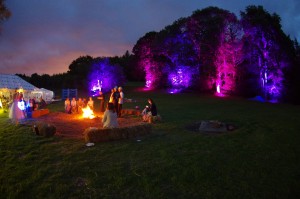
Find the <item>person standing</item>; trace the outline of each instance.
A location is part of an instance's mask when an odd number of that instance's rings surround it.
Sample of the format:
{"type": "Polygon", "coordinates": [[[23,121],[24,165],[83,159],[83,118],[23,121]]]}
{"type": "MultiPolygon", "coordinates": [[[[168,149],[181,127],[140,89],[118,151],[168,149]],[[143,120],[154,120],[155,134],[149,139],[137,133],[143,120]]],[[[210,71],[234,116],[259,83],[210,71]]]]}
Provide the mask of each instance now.
{"type": "Polygon", "coordinates": [[[118,93],[118,89],[117,85],[114,89],[113,100],[114,107],[117,113],[118,116],[118,102],[120,95],[119,91],[118,93]]]}
{"type": "Polygon", "coordinates": [[[47,105],[45,101],[41,96],[40,99],[40,107],[39,105],[40,109],[42,109],[46,108],[47,105]]]}
{"type": "Polygon", "coordinates": [[[113,103],[114,99],[114,89],[111,89],[111,93],[109,99],[109,103],[113,103]]]}
{"type": "Polygon", "coordinates": [[[119,93],[118,104],[118,112],[117,110],[118,113],[118,117],[121,117],[122,106],[124,102],[124,93],[122,87],[119,87],[118,89],[119,93]]]}
{"type": "Polygon", "coordinates": [[[23,110],[20,109],[18,105],[20,100],[23,98],[23,95],[17,92],[17,90],[16,90],[13,96],[13,102],[10,108],[9,114],[9,118],[14,122],[17,124],[19,124],[19,120],[24,119],[25,117],[23,110]]]}
{"type": "Polygon", "coordinates": [[[101,90],[99,93],[99,95],[98,99],[100,99],[100,112],[104,112],[105,111],[104,106],[105,100],[105,96],[101,90]]]}
{"type": "Polygon", "coordinates": [[[26,103],[24,99],[22,93],[19,98],[18,104],[18,108],[22,111],[22,114],[20,119],[26,118],[27,114],[26,116],[26,106],[27,108],[26,103]]]}
{"type": "Polygon", "coordinates": [[[30,98],[29,101],[29,112],[32,112],[34,107],[34,103],[32,98],[30,98]]]}

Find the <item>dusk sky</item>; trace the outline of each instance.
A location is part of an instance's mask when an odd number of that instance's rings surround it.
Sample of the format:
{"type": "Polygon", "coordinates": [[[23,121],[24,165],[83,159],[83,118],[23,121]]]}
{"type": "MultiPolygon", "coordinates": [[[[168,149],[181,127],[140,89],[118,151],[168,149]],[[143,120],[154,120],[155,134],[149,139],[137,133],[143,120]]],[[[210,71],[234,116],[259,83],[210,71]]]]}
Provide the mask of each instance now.
{"type": "Polygon", "coordinates": [[[108,56],[122,56],[128,50],[130,53],[137,40],[148,32],[162,30],[165,26],[170,25],[176,20],[182,17],[187,17],[192,15],[193,11],[211,6],[215,6],[235,13],[239,17],[240,11],[244,11],[248,5],[261,5],[270,13],[277,13],[282,19],[281,23],[285,33],[300,41],[300,0],[184,0],[6,0],[6,5],[13,15],[2,24],[2,31],[0,35],[0,73],[11,74],[19,73],[29,75],[33,73],[44,74],[54,74],[66,72],[71,62],[81,56],[89,55],[93,57],[108,56]]]}

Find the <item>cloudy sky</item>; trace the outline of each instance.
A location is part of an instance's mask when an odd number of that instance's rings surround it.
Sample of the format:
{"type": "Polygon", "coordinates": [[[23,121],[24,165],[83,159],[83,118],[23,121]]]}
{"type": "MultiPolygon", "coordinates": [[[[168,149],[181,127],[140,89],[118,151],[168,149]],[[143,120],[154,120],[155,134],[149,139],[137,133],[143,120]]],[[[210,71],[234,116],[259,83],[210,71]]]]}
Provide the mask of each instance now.
{"type": "Polygon", "coordinates": [[[0,73],[13,74],[18,73],[30,75],[33,73],[44,74],[54,74],[67,72],[69,64],[80,56],[90,55],[94,57],[105,56],[122,56],[127,50],[130,52],[138,39],[148,32],[153,31],[159,31],[176,20],[182,17],[189,17],[196,9],[202,9],[209,6],[216,6],[230,11],[235,13],[239,17],[239,12],[244,10],[249,5],[262,5],[269,12],[279,14],[282,20],[281,24],[285,33],[300,41],[300,0],[188,0],[6,0],[6,5],[12,13],[11,18],[2,24],[2,31],[0,35],[0,73]]]}

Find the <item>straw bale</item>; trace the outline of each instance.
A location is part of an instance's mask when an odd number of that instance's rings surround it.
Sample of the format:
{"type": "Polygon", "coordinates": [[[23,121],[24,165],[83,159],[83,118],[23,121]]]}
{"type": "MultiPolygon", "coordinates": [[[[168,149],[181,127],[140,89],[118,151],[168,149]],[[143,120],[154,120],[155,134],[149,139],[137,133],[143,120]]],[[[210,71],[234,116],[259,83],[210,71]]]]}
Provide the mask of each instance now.
{"type": "Polygon", "coordinates": [[[85,140],[87,142],[92,142],[94,143],[99,142],[103,142],[116,140],[127,139],[151,133],[152,127],[150,124],[141,124],[139,125],[126,127],[114,128],[101,128],[91,127],[86,129],[83,134],[84,134],[85,140]]]}
{"type": "Polygon", "coordinates": [[[54,135],[56,132],[56,127],[54,125],[47,123],[43,123],[41,122],[39,123],[34,126],[34,130],[37,135],[41,135],[46,137],[50,137],[54,136],[54,135]]]}

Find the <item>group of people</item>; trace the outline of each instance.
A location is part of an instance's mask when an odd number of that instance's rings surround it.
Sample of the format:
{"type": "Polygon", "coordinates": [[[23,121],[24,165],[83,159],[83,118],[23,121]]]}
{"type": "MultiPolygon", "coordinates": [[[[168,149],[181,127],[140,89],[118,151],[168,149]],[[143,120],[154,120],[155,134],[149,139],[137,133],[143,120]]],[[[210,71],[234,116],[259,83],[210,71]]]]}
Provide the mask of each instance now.
{"type": "Polygon", "coordinates": [[[29,102],[24,101],[23,93],[18,93],[20,92],[15,91],[14,95],[13,95],[11,104],[9,110],[9,117],[12,121],[17,123],[18,124],[20,120],[25,119],[23,118],[31,117],[32,110],[33,111],[34,111],[38,109],[42,109],[46,107],[47,105],[45,101],[41,96],[38,103],[36,100],[37,99],[31,98],[27,101],[29,102]]]}
{"type": "Polygon", "coordinates": [[[124,101],[124,95],[123,88],[121,87],[117,87],[117,86],[112,89],[111,90],[110,98],[109,99],[109,103],[112,103],[114,106],[115,110],[117,114],[117,117],[121,117],[122,114],[121,114],[124,101]]]}
{"type": "MultiPolygon", "coordinates": [[[[122,116],[121,111],[122,113],[122,109],[124,102],[124,93],[122,87],[116,87],[111,90],[110,96],[105,110],[104,111],[105,101],[105,97],[104,93],[100,90],[98,99],[100,99],[100,111],[104,113],[102,121],[104,128],[115,128],[119,126],[117,118],[122,116]]],[[[24,98],[22,93],[15,92],[13,96],[13,101],[10,107],[9,118],[10,118],[18,123],[18,121],[27,117],[28,113],[38,109],[42,109],[46,107],[46,103],[41,96],[38,104],[35,99],[29,99],[27,104],[24,98]]],[[[78,101],[74,96],[71,101],[69,98],[66,99],[64,104],[65,106],[65,112],[70,114],[73,113],[82,113],[82,109],[88,107],[92,110],[94,110],[94,102],[91,96],[88,101],[84,98],[78,98],[78,101]]],[[[154,116],[157,116],[157,110],[156,105],[153,100],[149,97],[148,103],[142,112],[142,117],[143,121],[147,121],[154,116]]]]}
{"type": "Polygon", "coordinates": [[[87,106],[92,110],[94,110],[94,102],[92,98],[93,97],[89,97],[89,99],[87,102],[86,98],[78,98],[78,101],[74,96],[71,101],[69,98],[66,98],[64,105],[65,107],[65,112],[69,114],[73,113],[82,113],[82,109],[87,107],[87,106]]]}
{"type": "MultiPolygon", "coordinates": [[[[104,128],[115,128],[119,126],[117,118],[122,116],[122,108],[124,101],[124,95],[123,88],[121,87],[117,87],[117,86],[112,89],[111,88],[111,93],[109,99],[106,110],[105,111],[102,119],[103,127],[104,128]]],[[[101,91],[98,99],[102,100],[100,105],[101,109],[104,108],[104,100],[105,100],[104,96],[102,92],[101,91]]]]}
{"type": "MultiPolygon", "coordinates": [[[[119,127],[118,120],[116,119],[122,117],[122,109],[124,102],[124,95],[123,88],[121,87],[114,87],[111,91],[110,95],[109,96],[109,100],[106,107],[106,110],[104,110],[105,104],[105,96],[103,92],[101,91],[99,92],[99,96],[96,98],[100,100],[100,112],[104,112],[102,120],[103,126],[103,128],[115,128],[119,127]]],[[[91,96],[87,102],[85,99],[80,98],[77,100],[73,97],[71,101],[68,97],[65,101],[65,109],[66,113],[82,113],[82,108],[89,106],[91,110],[94,110],[94,102],[91,96]]],[[[157,109],[156,105],[153,100],[150,98],[147,100],[148,104],[142,112],[142,117],[143,121],[147,121],[148,122],[153,116],[157,116],[157,109]]]]}
{"type": "MultiPolygon", "coordinates": [[[[107,105],[107,108],[105,112],[102,120],[103,124],[103,128],[116,128],[118,127],[117,114],[114,104],[111,102],[110,101],[107,105]]],[[[157,109],[156,105],[152,99],[150,98],[149,97],[148,102],[149,103],[142,112],[142,115],[143,121],[148,122],[153,116],[157,116],[157,109]]]]}

